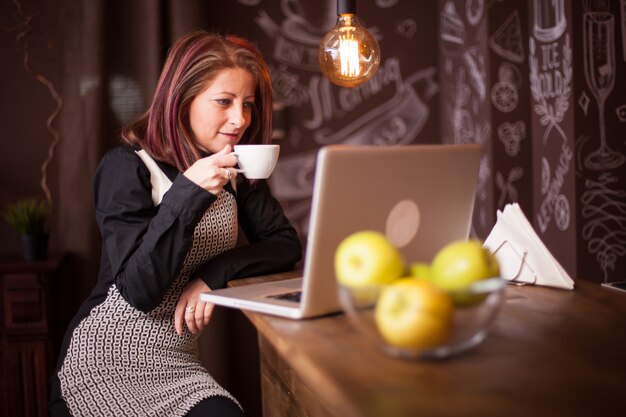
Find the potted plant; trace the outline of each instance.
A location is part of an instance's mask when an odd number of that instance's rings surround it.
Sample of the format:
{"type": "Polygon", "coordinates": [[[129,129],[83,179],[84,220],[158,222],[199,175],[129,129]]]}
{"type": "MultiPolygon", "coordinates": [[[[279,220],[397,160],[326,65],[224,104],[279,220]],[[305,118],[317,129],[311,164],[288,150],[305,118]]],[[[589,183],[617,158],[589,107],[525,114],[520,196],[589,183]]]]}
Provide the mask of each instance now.
{"type": "Polygon", "coordinates": [[[6,207],[3,213],[3,217],[5,221],[16,229],[20,235],[21,239],[23,256],[26,261],[35,261],[47,258],[48,240],[48,234],[46,230],[46,223],[49,213],[49,207],[42,199],[27,199],[15,203],[6,207]]]}

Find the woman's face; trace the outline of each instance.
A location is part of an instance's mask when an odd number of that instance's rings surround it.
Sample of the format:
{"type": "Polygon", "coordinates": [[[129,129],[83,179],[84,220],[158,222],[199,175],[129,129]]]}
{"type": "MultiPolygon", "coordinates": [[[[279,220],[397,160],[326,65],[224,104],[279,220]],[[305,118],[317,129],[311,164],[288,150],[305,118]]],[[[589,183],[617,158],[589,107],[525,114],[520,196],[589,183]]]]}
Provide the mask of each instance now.
{"type": "Polygon", "coordinates": [[[196,144],[203,150],[212,153],[220,152],[227,144],[233,146],[238,143],[251,122],[255,95],[255,85],[253,76],[247,71],[240,68],[228,68],[218,72],[216,76],[192,101],[189,114],[190,125],[195,137],[196,144]]]}

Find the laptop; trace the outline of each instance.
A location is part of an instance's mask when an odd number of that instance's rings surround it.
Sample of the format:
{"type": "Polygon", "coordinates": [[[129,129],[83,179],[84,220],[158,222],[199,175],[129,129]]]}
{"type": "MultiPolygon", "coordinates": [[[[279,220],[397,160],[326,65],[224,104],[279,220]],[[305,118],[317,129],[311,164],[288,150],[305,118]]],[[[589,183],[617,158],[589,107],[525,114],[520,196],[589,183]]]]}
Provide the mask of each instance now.
{"type": "Polygon", "coordinates": [[[481,154],[480,145],[456,145],[431,145],[380,146],[358,145],[329,145],[318,150],[309,227],[302,277],[221,289],[202,294],[202,300],[217,305],[247,310],[295,319],[313,318],[342,311],[338,300],[334,265],[335,251],[342,240],[354,232],[365,230],[375,230],[384,233],[400,251],[406,264],[414,262],[430,262],[438,250],[451,241],[468,237],[470,229],[481,154]]]}

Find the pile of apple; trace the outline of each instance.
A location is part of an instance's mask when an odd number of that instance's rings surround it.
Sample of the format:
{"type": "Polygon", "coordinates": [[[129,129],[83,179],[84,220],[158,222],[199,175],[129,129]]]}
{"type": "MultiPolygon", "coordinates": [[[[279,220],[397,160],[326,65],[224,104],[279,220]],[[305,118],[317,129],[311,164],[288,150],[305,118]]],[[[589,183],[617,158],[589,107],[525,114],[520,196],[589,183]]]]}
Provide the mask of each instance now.
{"type": "Polygon", "coordinates": [[[452,335],[454,324],[454,309],[475,305],[482,302],[486,296],[463,292],[477,281],[499,276],[499,266],[495,257],[478,240],[456,241],[444,246],[435,256],[430,264],[421,262],[405,265],[401,255],[396,247],[381,233],[373,231],[362,231],[350,235],[341,242],[335,253],[335,273],[340,284],[355,290],[380,285],[381,290],[376,302],[374,316],[376,325],[382,337],[390,344],[401,348],[418,349],[431,348],[445,343],[452,335]]]}

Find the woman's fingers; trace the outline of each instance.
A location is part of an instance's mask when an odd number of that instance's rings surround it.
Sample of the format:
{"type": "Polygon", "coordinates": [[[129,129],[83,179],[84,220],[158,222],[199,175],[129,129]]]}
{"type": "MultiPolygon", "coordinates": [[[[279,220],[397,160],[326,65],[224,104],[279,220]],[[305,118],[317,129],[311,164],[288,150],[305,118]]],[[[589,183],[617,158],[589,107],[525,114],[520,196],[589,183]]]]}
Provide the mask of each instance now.
{"type": "MultiPolygon", "coordinates": [[[[201,332],[208,324],[210,320],[212,313],[214,305],[209,303],[207,303],[200,301],[196,306],[194,316],[195,320],[194,322],[196,331],[201,332]]],[[[192,329],[192,333],[194,333],[192,329]]]]}
{"type": "Polygon", "coordinates": [[[205,303],[203,319],[203,327],[207,326],[210,320],[214,308],[214,304],[209,303],[205,303]]]}
{"type": "Polygon", "coordinates": [[[191,333],[196,334],[200,332],[209,322],[213,309],[213,305],[206,303],[200,299],[201,294],[211,290],[201,279],[196,279],[188,283],[181,295],[175,309],[175,328],[177,333],[181,336],[184,330],[183,327],[185,324],[191,333]]]}
{"type": "Polygon", "coordinates": [[[237,171],[233,168],[237,162],[237,157],[232,153],[232,149],[230,145],[226,145],[221,151],[210,156],[198,160],[189,168],[183,173],[187,178],[208,191],[216,195],[221,191],[224,185],[237,176],[237,171]]]}
{"type": "Polygon", "coordinates": [[[185,309],[185,324],[186,322],[188,328],[192,334],[194,334],[198,333],[198,328],[196,322],[196,306],[189,306],[189,307],[185,309]]]}
{"type": "Polygon", "coordinates": [[[175,309],[174,322],[176,333],[181,336],[183,332],[183,325],[185,317],[185,311],[187,300],[181,298],[178,302],[175,309]]]}

